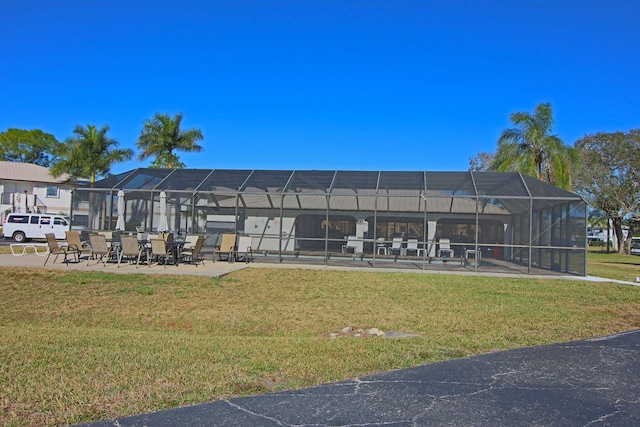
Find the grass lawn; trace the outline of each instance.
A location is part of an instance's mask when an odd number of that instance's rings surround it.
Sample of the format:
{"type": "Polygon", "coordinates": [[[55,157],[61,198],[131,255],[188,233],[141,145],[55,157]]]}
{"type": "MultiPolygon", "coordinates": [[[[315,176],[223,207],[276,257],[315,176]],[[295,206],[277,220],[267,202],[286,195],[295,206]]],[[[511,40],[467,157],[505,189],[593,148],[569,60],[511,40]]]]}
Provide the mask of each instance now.
{"type": "MultiPolygon", "coordinates": [[[[604,335],[640,327],[640,288],[634,286],[547,279],[516,279],[414,274],[265,269],[246,269],[220,279],[198,277],[121,274],[35,269],[0,268],[0,398],[0,424],[12,426],[33,425],[63,425],[128,415],[228,397],[304,387],[394,369],[497,350],[604,335]],[[330,337],[346,326],[413,332],[422,337],[397,340],[378,338],[330,337]]],[[[623,276],[639,276],[640,258],[590,254],[590,267],[623,276]]]]}
{"type": "Polygon", "coordinates": [[[594,276],[602,277],[619,280],[630,281],[632,282],[636,280],[636,277],[640,277],[640,256],[636,255],[627,255],[615,253],[609,253],[598,250],[589,251],[588,258],[588,274],[594,276]]]}

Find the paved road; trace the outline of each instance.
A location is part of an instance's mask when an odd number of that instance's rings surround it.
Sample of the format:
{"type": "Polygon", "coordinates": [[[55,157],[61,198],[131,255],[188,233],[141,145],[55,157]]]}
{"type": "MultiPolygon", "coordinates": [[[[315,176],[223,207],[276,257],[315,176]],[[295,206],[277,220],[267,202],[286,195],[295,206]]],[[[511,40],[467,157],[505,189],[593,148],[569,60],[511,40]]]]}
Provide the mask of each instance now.
{"type": "Polygon", "coordinates": [[[225,400],[119,419],[85,424],[93,427],[160,426],[475,426],[640,426],[640,329],[630,332],[601,338],[487,354],[369,376],[302,390],[225,400]]]}
{"type": "Polygon", "coordinates": [[[11,243],[16,243],[13,240],[9,239],[3,239],[1,236],[0,239],[0,246],[10,246],[11,243]]]}

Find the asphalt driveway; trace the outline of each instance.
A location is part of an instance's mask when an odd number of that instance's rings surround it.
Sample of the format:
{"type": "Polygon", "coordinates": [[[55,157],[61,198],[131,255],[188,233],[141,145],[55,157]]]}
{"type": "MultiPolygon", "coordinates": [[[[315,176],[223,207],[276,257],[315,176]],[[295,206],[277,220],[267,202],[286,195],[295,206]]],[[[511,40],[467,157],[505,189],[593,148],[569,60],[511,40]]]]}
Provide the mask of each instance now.
{"type": "Polygon", "coordinates": [[[625,333],[592,339],[492,353],[379,374],[306,389],[219,401],[135,416],[86,424],[94,427],[159,426],[447,426],[640,426],[640,329],[625,333]]]}

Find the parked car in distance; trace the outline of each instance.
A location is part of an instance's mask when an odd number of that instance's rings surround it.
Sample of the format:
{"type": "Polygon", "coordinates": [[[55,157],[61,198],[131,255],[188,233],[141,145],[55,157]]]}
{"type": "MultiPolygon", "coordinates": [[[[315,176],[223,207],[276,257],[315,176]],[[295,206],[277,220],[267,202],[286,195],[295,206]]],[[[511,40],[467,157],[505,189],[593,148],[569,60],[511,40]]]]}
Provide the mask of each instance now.
{"type": "Polygon", "coordinates": [[[57,239],[64,239],[66,231],[70,230],[70,222],[69,218],[62,215],[51,214],[11,213],[6,218],[2,230],[2,237],[13,239],[16,243],[21,243],[28,239],[45,239],[45,233],[53,233],[57,239]]]}
{"type": "Polygon", "coordinates": [[[640,243],[634,243],[631,248],[630,251],[631,254],[636,255],[640,255],[640,243]]]}

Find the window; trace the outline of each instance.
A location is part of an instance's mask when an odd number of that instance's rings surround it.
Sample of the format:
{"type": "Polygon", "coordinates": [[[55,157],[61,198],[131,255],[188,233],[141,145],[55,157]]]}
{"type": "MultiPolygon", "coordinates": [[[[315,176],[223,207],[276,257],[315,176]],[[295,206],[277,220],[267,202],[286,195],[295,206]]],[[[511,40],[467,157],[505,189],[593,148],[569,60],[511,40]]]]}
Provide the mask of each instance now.
{"type": "Polygon", "coordinates": [[[47,186],[46,193],[46,197],[59,197],[59,187],[57,186],[47,186]]]}
{"type": "MultiPolygon", "coordinates": [[[[420,218],[394,217],[384,217],[378,217],[376,235],[378,237],[382,237],[390,241],[393,237],[416,238],[422,240],[424,235],[424,220],[420,218]]],[[[374,221],[374,217],[369,217],[368,220],[371,225],[374,221]]]]}
{"type": "Polygon", "coordinates": [[[77,227],[83,227],[88,228],[89,224],[89,216],[87,215],[80,215],[76,214],[73,218],[73,224],[77,227]]]}
{"type": "Polygon", "coordinates": [[[10,217],[9,215],[8,222],[11,223],[28,223],[29,219],[29,216],[27,215],[11,215],[10,217]]]}
{"type": "MultiPolygon", "coordinates": [[[[436,235],[438,238],[442,237],[450,239],[452,243],[473,243],[475,240],[475,221],[463,219],[459,220],[451,218],[441,219],[437,224],[436,229],[436,235]]],[[[500,221],[492,220],[479,220],[478,243],[504,243],[504,229],[503,225],[500,221]]]]}

